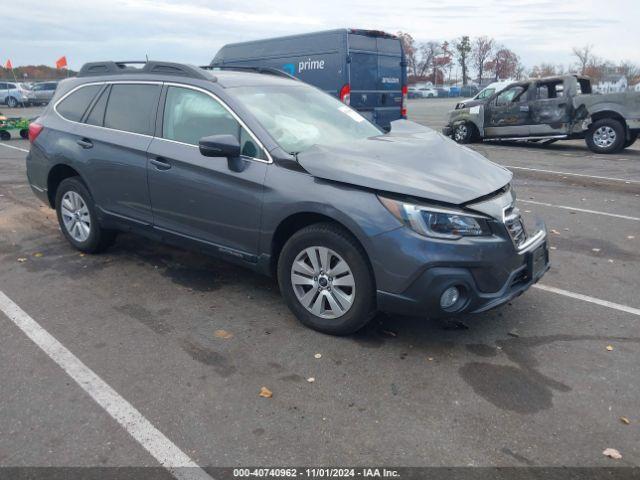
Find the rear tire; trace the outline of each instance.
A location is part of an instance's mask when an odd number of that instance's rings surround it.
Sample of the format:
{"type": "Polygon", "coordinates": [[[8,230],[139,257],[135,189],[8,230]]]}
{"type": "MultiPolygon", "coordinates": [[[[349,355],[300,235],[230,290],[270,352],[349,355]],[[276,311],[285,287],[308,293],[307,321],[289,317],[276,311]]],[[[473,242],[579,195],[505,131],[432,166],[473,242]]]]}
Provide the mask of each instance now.
{"type": "Polygon", "coordinates": [[[99,223],[94,202],[88,190],[79,177],[70,177],[61,182],[56,192],[56,208],[57,216],[62,233],[72,246],[85,253],[99,253],[112,244],[115,237],[115,232],[101,227],[99,223]]]}
{"type": "Polygon", "coordinates": [[[282,296],[290,309],[301,323],[315,330],[332,335],[346,335],[356,332],[369,322],[376,314],[375,285],[364,251],[350,233],[335,224],[327,223],[319,223],[304,228],[293,234],[285,244],[278,260],[278,281],[282,296]]]}
{"type": "Polygon", "coordinates": [[[21,131],[20,129],[20,134],[21,138],[27,140],[28,138],[28,129],[22,129],[21,131]]]}
{"type": "Polygon", "coordinates": [[[586,143],[589,149],[595,153],[608,154],[616,153],[624,148],[625,140],[625,129],[620,121],[610,118],[598,120],[591,125],[585,137],[586,143]]]}
{"type": "Polygon", "coordinates": [[[467,144],[472,142],[475,138],[476,134],[476,130],[474,125],[470,123],[466,122],[458,125],[454,127],[452,136],[455,141],[460,144],[467,144]]]}
{"type": "Polygon", "coordinates": [[[18,100],[13,97],[9,97],[7,100],[7,106],[10,108],[16,108],[18,104],[18,100]]]}

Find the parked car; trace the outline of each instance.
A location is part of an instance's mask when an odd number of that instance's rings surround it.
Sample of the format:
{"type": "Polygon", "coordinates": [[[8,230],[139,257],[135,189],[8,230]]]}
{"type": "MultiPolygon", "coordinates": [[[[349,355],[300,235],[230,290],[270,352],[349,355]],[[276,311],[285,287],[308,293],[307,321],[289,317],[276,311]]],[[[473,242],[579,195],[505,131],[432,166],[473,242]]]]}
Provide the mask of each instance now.
{"type": "Polygon", "coordinates": [[[351,29],[332,30],[225,45],[217,53],[211,63],[211,67],[250,67],[273,68],[283,71],[323,90],[359,111],[366,118],[388,130],[391,121],[406,117],[407,79],[405,58],[400,40],[397,36],[378,31],[351,29]]]}
{"type": "Polygon", "coordinates": [[[0,81],[0,104],[6,105],[11,108],[14,108],[20,106],[27,106],[31,104],[33,100],[33,92],[26,87],[26,85],[19,82],[4,82],[0,81]]]}
{"type": "Polygon", "coordinates": [[[42,105],[46,104],[50,101],[54,94],[57,87],[58,82],[50,81],[52,82],[45,82],[35,83],[32,88],[33,94],[33,98],[32,103],[42,105]]]}
{"type": "Polygon", "coordinates": [[[459,103],[452,112],[443,133],[453,137],[458,143],[468,143],[477,139],[496,140],[532,140],[548,142],[566,139],[585,139],[588,148],[595,153],[614,153],[632,145],[640,133],[640,93],[631,91],[606,94],[592,94],[591,83],[588,77],[570,75],[512,83],[501,91],[483,99],[459,103]]]}
{"type": "Polygon", "coordinates": [[[437,97],[440,98],[445,98],[449,97],[449,90],[450,89],[441,87],[436,89],[437,91],[437,97]]]}
{"type": "Polygon", "coordinates": [[[468,85],[460,87],[460,96],[465,97],[472,97],[478,93],[479,91],[478,87],[474,85],[468,85]]]}
{"type": "Polygon", "coordinates": [[[411,99],[417,98],[421,98],[421,92],[418,92],[418,90],[416,87],[410,86],[408,88],[408,98],[411,99]]]}
{"type": "Polygon", "coordinates": [[[464,108],[467,102],[478,100],[486,99],[490,97],[495,93],[497,93],[501,91],[508,86],[514,82],[511,81],[502,81],[498,82],[494,82],[488,85],[474,96],[462,101],[456,105],[456,109],[464,108]]]}
{"type": "Polygon", "coordinates": [[[435,98],[438,96],[438,92],[436,88],[430,87],[425,87],[417,89],[422,94],[422,98],[435,98]]]}
{"type": "Polygon", "coordinates": [[[83,252],[96,253],[109,246],[117,231],[125,230],[213,254],[277,278],[281,293],[292,312],[305,325],[330,334],[348,334],[361,328],[379,311],[436,317],[484,311],[509,301],[529,288],[549,268],[545,226],[525,227],[515,202],[511,172],[432,130],[405,120],[397,120],[388,134],[353,109],[305,82],[276,75],[231,71],[209,71],[182,64],[150,61],[135,69],[123,63],[101,62],[84,65],[76,78],[62,80],[52,102],[29,128],[30,151],[27,157],[27,178],[36,196],[56,210],[61,231],[71,245],[83,252]]]}
{"type": "Polygon", "coordinates": [[[448,92],[448,96],[451,97],[456,97],[460,96],[460,87],[456,86],[453,86],[449,88],[448,92]]]}

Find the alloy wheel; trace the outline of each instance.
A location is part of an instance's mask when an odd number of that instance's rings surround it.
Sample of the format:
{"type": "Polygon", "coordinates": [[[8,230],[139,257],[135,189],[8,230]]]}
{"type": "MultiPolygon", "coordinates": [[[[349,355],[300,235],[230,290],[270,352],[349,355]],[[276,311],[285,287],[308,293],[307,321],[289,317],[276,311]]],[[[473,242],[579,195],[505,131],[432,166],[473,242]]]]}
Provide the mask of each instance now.
{"type": "Polygon", "coordinates": [[[466,139],[468,131],[466,125],[462,124],[457,127],[456,126],[455,135],[455,141],[460,142],[466,139]]]}
{"type": "Polygon", "coordinates": [[[61,214],[65,228],[70,236],[77,242],[84,242],[88,239],[91,232],[91,216],[85,201],[80,194],[74,191],[68,191],[63,195],[61,205],[61,214]]]}
{"type": "Polygon", "coordinates": [[[616,140],[616,133],[614,129],[609,126],[605,125],[596,129],[593,135],[593,140],[596,145],[601,148],[607,148],[614,144],[616,140]]]}
{"type": "Polygon", "coordinates": [[[311,246],[301,251],[296,257],[291,268],[291,284],[297,299],[306,309],[316,316],[327,319],[335,319],[344,315],[351,307],[355,299],[356,289],[354,276],[348,263],[334,251],[326,247],[318,246],[311,246]]]}

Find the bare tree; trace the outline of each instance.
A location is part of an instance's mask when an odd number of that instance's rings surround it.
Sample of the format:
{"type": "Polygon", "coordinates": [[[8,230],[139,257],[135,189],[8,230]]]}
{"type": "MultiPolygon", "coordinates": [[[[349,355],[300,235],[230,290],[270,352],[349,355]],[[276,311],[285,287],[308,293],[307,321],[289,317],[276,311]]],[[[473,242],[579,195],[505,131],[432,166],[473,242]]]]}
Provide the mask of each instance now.
{"type": "Polygon", "coordinates": [[[420,45],[420,51],[421,57],[418,66],[419,76],[426,76],[429,72],[431,70],[435,71],[436,65],[435,58],[440,54],[441,50],[440,44],[435,41],[428,41],[420,45]]]}
{"type": "Polygon", "coordinates": [[[492,60],[487,63],[487,69],[493,72],[495,81],[502,79],[506,79],[514,77],[520,61],[518,55],[509,49],[503,46],[499,46],[496,50],[492,60]]]}
{"type": "Polygon", "coordinates": [[[461,67],[462,71],[462,77],[463,85],[467,85],[468,81],[468,66],[470,55],[472,50],[469,36],[463,36],[458,39],[454,42],[455,50],[455,55],[456,59],[461,67]]]}
{"type": "Polygon", "coordinates": [[[493,39],[486,36],[477,37],[473,42],[471,56],[478,75],[478,80],[481,84],[484,71],[485,64],[490,58],[493,52],[495,43],[493,39]]]}
{"type": "Polygon", "coordinates": [[[619,74],[624,75],[630,80],[637,78],[636,77],[640,76],[640,67],[636,64],[632,62],[628,61],[623,61],[619,63],[617,69],[619,74]]]}
{"type": "Polygon", "coordinates": [[[531,71],[530,74],[531,77],[538,78],[548,77],[557,75],[562,72],[559,72],[555,65],[548,63],[542,63],[542,64],[534,66],[531,71]]]}
{"type": "Polygon", "coordinates": [[[407,74],[413,76],[417,75],[418,55],[418,49],[416,45],[415,41],[412,36],[408,33],[399,31],[397,35],[401,42],[407,64],[407,74]]]}
{"type": "Polygon", "coordinates": [[[586,45],[582,47],[573,47],[572,53],[578,60],[578,64],[581,75],[584,75],[593,57],[593,45],[586,45]]]}

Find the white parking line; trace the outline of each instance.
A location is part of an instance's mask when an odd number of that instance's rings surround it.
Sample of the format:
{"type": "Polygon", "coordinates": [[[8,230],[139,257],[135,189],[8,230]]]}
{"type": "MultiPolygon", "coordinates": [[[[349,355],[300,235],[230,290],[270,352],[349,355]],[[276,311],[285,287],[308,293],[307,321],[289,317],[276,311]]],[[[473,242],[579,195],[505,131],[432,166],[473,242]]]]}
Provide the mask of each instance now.
{"type": "Polygon", "coordinates": [[[586,213],[608,216],[628,220],[636,221],[640,221],[640,217],[635,217],[598,211],[567,206],[550,204],[550,203],[541,202],[529,200],[518,199],[517,202],[520,203],[525,203],[543,206],[556,208],[579,212],[586,213]]]}
{"type": "Polygon", "coordinates": [[[14,146],[10,145],[8,145],[5,143],[0,143],[0,146],[21,151],[27,153],[29,152],[29,150],[14,146]]]}
{"type": "Polygon", "coordinates": [[[536,284],[532,286],[538,289],[576,299],[613,309],[636,315],[640,316],[640,309],[635,308],[599,299],[585,295],[541,284],[536,284]]]}
{"type": "Polygon", "coordinates": [[[505,167],[511,169],[517,169],[521,170],[538,172],[554,174],[564,176],[572,176],[590,178],[602,180],[614,181],[623,182],[627,184],[640,184],[640,181],[636,180],[629,180],[617,178],[598,176],[565,172],[525,167],[512,166],[508,165],[502,165],[505,167]]]}
{"type": "Polygon", "coordinates": [[[213,480],[210,476],[154,426],[134,407],[26,313],[0,290],[0,310],[58,365],[141,445],[166,469],[179,480],[213,480]]]}

